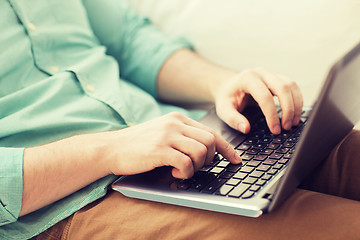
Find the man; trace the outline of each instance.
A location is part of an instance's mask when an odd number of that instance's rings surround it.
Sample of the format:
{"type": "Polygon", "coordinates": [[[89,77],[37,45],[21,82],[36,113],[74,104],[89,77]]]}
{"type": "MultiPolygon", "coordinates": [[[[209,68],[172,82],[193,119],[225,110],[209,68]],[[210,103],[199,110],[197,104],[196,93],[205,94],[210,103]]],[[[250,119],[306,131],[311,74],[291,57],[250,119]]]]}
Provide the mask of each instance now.
{"type": "MultiPolygon", "coordinates": [[[[0,173],[0,235],[2,239],[24,239],[34,237],[38,239],[152,239],[227,238],[243,234],[245,239],[252,238],[251,233],[263,228],[262,236],[289,237],[290,225],[295,234],[291,238],[303,238],[304,233],[321,234],[325,228],[331,236],[334,228],[339,236],[358,237],[358,230],[348,231],[352,224],[358,224],[359,204],[355,201],[303,190],[299,190],[276,212],[254,219],[128,199],[107,189],[116,176],[140,173],[162,166],[173,166],[172,175],[177,178],[188,178],[212,158],[216,150],[234,164],[239,164],[241,159],[225,140],[210,129],[195,121],[204,112],[189,111],[162,103],[214,103],[220,117],[230,126],[244,133],[249,132],[251,127],[248,121],[240,112],[250,102],[256,101],[264,113],[271,132],[277,134],[299,123],[302,106],[302,96],[295,82],[261,68],[236,73],[209,63],[190,51],[191,47],[185,40],[166,38],[145,19],[137,16],[123,1],[109,0],[20,1],[19,0],[0,1],[1,48],[0,93],[1,124],[0,149],[1,168],[0,173]],[[283,110],[281,122],[277,115],[273,95],[277,96],[283,110]],[[343,216],[335,216],[328,206],[339,205],[343,216]],[[279,224],[286,225],[286,230],[278,236],[278,228],[279,224]],[[214,227],[218,225],[223,229],[220,233],[214,227]],[[339,222],[347,225],[338,228],[339,222]],[[308,204],[308,209],[304,209],[304,203],[308,204]]],[[[354,144],[360,145],[359,133],[352,133],[341,147],[348,151],[335,150],[334,154],[342,153],[347,156],[329,158],[328,165],[319,170],[307,186],[312,189],[359,200],[358,190],[351,195],[347,195],[360,180],[354,177],[356,168],[346,166],[340,170],[348,172],[341,180],[355,180],[348,186],[326,188],[324,182],[334,167],[327,169],[332,162],[341,161],[357,164],[345,154],[359,155],[354,144]]]]}

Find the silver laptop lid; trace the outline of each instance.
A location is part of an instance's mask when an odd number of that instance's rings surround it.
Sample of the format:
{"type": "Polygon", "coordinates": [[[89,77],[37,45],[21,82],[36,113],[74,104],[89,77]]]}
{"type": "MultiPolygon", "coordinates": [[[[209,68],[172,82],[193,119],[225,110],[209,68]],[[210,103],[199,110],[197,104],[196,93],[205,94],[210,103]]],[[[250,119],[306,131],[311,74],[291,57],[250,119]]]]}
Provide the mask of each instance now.
{"type": "Polygon", "coordinates": [[[291,162],[276,191],[278,192],[269,208],[270,211],[287,198],[306,176],[310,173],[351,130],[360,119],[360,43],[347,54],[332,67],[317,101],[314,106],[307,125],[302,134],[291,162]]]}

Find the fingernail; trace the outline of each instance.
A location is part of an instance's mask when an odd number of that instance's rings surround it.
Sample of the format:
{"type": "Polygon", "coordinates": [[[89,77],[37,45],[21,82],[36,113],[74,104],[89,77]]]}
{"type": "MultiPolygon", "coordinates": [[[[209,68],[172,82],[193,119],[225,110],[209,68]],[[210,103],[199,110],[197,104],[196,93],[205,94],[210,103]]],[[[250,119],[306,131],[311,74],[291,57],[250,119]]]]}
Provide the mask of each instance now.
{"type": "Polygon", "coordinates": [[[295,116],[293,120],[293,125],[297,126],[298,125],[300,121],[300,117],[299,116],[295,116]]]}
{"type": "Polygon", "coordinates": [[[238,130],[239,130],[243,133],[245,133],[246,128],[244,123],[240,123],[238,126],[238,130]]]}
{"type": "Polygon", "coordinates": [[[241,163],[242,161],[242,159],[238,153],[236,151],[235,156],[237,163],[241,163]]]}
{"type": "Polygon", "coordinates": [[[274,128],[274,133],[276,134],[280,134],[281,130],[281,129],[280,125],[275,125],[274,128]]]}
{"type": "Polygon", "coordinates": [[[289,130],[290,130],[290,129],[292,126],[292,122],[291,121],[287,121],[284,125],[284,129],[289,130]]]}

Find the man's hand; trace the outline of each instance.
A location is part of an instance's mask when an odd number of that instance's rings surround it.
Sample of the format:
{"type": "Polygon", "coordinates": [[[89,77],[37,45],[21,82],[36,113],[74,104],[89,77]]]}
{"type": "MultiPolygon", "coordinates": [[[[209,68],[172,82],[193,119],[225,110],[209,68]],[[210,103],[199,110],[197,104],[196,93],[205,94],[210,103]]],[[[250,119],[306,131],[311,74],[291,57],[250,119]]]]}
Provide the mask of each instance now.
{"type": "Polygon", "coordinates": [[[202,103],[206,102],[215,103],[217,112],[220,118],[231,127],[244,133],[248,133],[251,127],[248,120],[240,113],[249,102],[254,101],[258,103],[264,114],[268,125],[272,133],[277,134],[281,133],[281,127],[287,130],[299,123],[302,110],[303,102],[302,95],[299,88],[295,82],[285,77],[270,72],[262,68],[247,70],[240,73],[218,66],[209,62],[188,50],[179,50],[169,57],[163,66],[158,77],[158,86],[159,98],[165,101],[179,103],[202,103]],[[282,118],[281,124],[277,113],[273,96],[277,96],[279,100],[282,110],[282,118]]]}
{"type": "Polygon", "coordinates": [[[222,83],[214,95],[217,114],[231,127],[244,133],[248,133],[251,127],[249,121],[240,113],[249,102],[254,100],[258,103],[264,114],[270,131],[274,134],[280,134],[281,128],[288,130],[293,126],[299,124],[303,103],[302,95],[299,88],[295,82],[287,78],[270,72],[262,68],[251,70],[247,70],[230,78],[222,83]],[[277,112],[273,96],[277,96],[279,100],[282,110],[281,123],[277,112]]]}
{"type": "Polygon", "coordinates": [[[241,162],[241,158],[227,142],[213,130],[197,122],[178,113],[172,113],[159,118],[115,132],[102,133],[98,135],[97,140],[109,144],[103,154],[102,159],[109,164],[109,172],[118,175],[127,175],[145,172],[161,166],[170,166],[174,167],[172,173],[174,177],[183,179],[192,177],[195,171],[199,170],[203,165],[211,162],[216,151],[220,153],[232,163],[237,164],[241,162]]]}
{"type": "Polygon", "coordinates": [[[24,183],[22,209],[20,215],[24,215],[58,200],[109,174],[127,175],[145,172],[161,166],[170,166],[174,167],[172,172],[174,177],[184,179],[190,177],[205,164],[212,160],[216,151],[220,153],[232,163],[237,164],[241,162],[241,158],[228,143],[212,130],[197,122],[178,113],[172,113],[148,122],[123,129],[115,131],[95,133],[75,136],[40,146],[25,149],[24,158],[24,183]]]}

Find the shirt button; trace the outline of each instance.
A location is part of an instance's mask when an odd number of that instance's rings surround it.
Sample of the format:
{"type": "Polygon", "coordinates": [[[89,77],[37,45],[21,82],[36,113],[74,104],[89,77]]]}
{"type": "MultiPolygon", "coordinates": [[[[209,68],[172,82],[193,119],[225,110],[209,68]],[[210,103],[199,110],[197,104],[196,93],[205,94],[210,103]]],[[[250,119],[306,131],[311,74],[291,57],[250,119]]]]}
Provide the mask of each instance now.
{"type": "Polygon", "coordinates": [[[87,90],[90,92],[94,92],[95,90],[94,86],[90,85],[86,85],[87,90]]]}
{"type": "Polygon", "coordinates": [[[35,25],[33,23],[29,22],[28,21],[27,26],[30,31],[35,31],[36,29],[35,25]]]}
{"type": "Polygon", "coordinates": [[[55,66],[50,66],[50,68],[51,72],[55,73],[59,72],[60,68],[59,70],[59,67],[55,66]]]}

